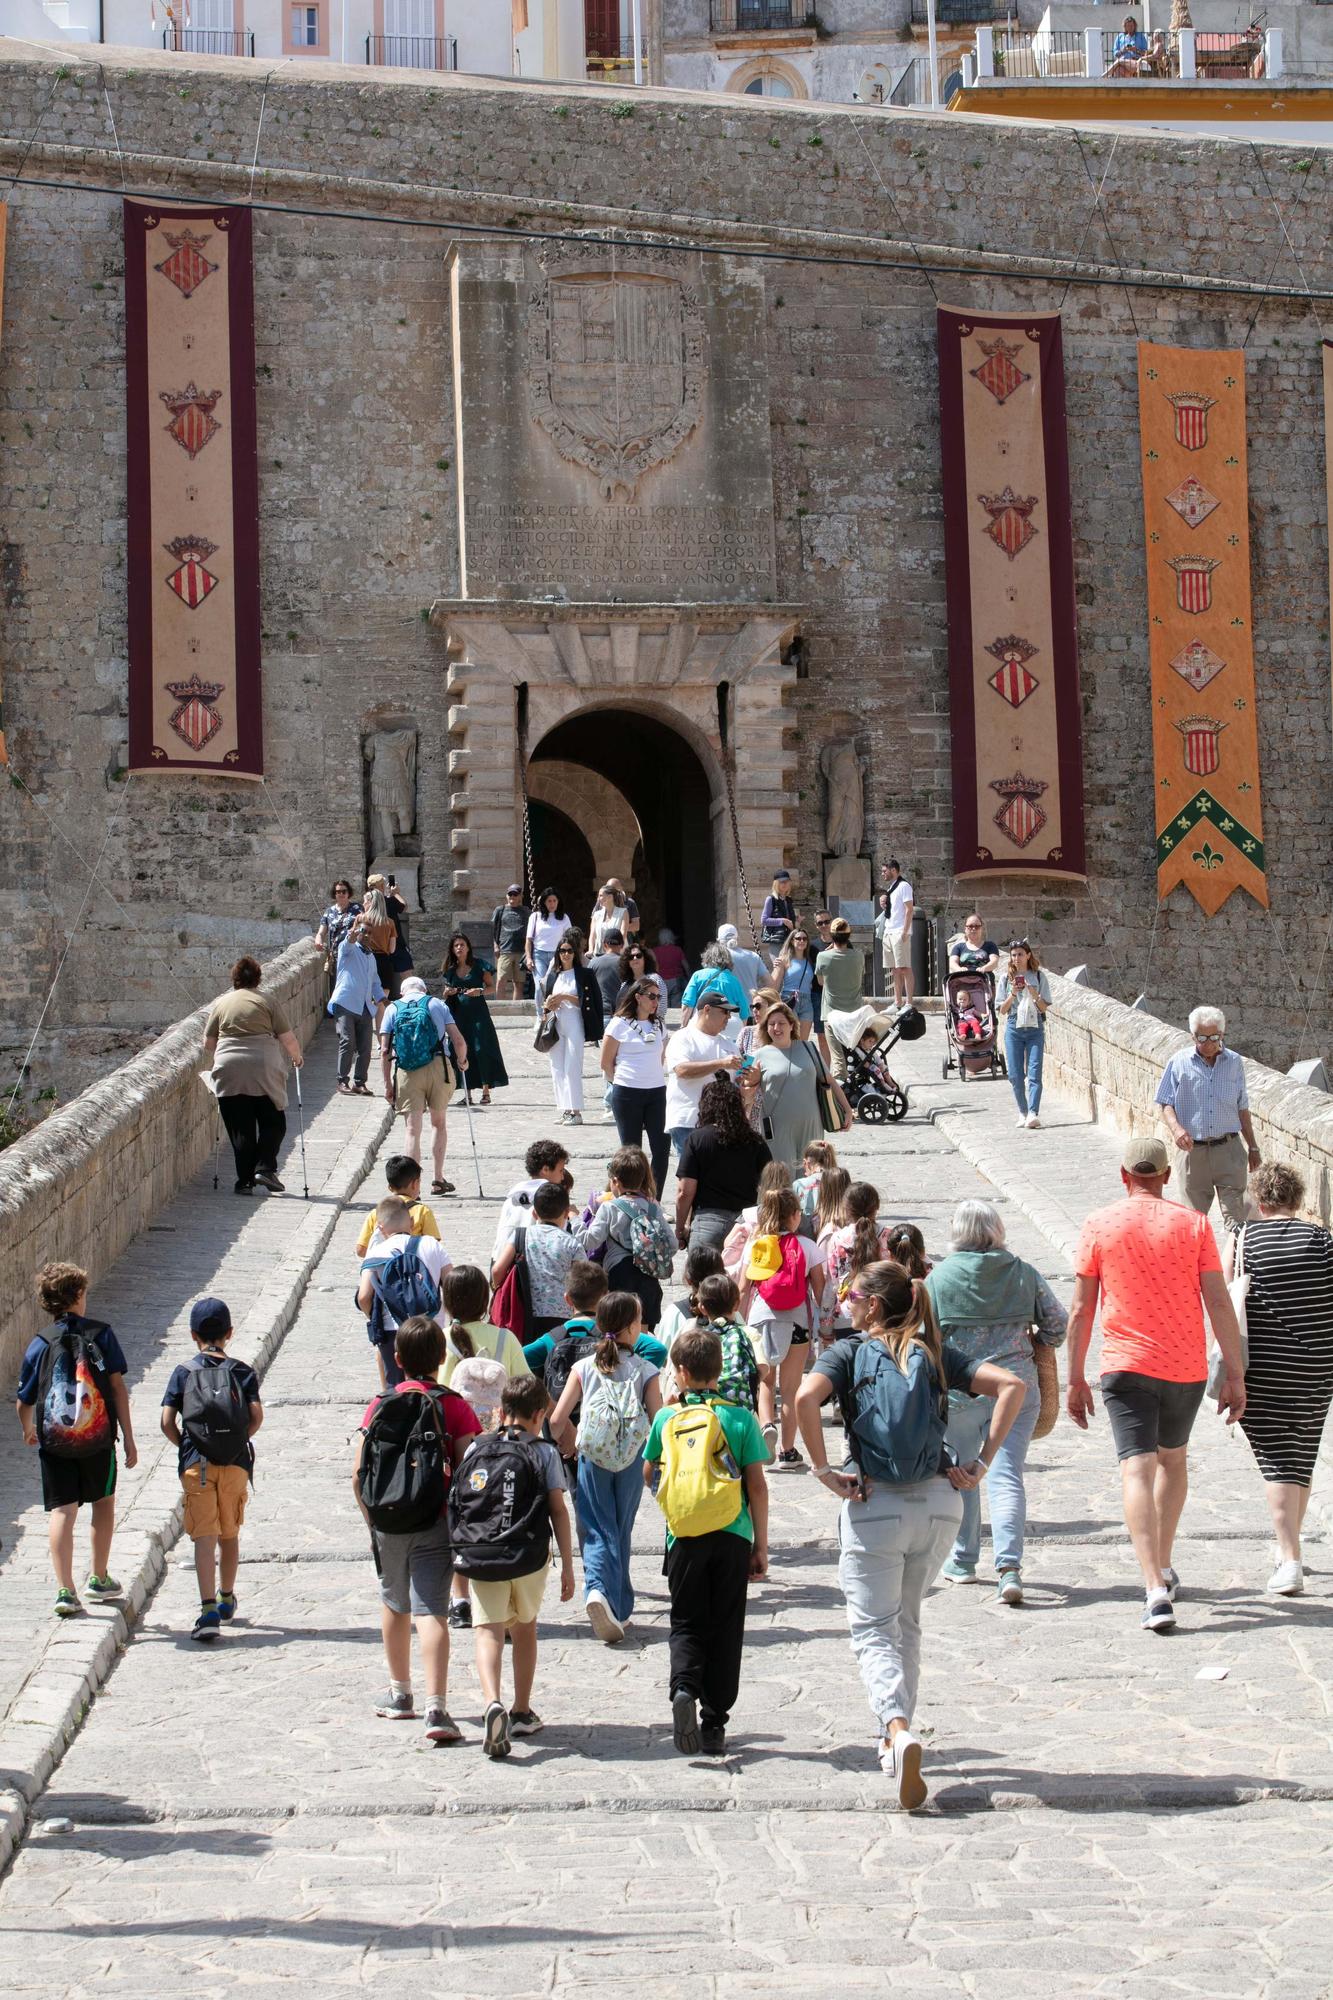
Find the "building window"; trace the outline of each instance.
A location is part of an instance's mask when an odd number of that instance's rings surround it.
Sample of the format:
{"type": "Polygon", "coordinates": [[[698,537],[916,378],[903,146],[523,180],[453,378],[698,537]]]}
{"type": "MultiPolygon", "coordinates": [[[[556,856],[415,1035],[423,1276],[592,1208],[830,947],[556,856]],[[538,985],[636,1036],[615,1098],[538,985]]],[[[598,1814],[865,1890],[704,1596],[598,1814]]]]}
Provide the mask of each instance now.
{"type": "Polygon", "coordinates": [[[792,86],[787,80],[779,76],[770,74],[754,78],[744,86],[744,94],[784,98],[789,98],[793,96],[792,86]]]}
{"type": "Polygon", "coordinates": [[[320,40],[319,8],[317,4],[301,4],[291,7],[291,43],[294,48],[318,48],[320,40]]]}

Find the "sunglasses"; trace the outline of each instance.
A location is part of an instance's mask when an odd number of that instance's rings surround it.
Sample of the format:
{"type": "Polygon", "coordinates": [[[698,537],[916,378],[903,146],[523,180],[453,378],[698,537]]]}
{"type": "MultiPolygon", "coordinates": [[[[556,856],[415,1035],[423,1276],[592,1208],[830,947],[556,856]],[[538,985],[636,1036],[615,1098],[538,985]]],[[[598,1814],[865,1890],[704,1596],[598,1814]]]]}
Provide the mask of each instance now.
{"type": "Polygon", "coordinates": [[[573,955],[575,949],[571,946],[563,945],[558,948],[558,955],[573,955]]]}
{"type": "Polygon", "coordinates": [[[1016,938],[1009,941],[1008,949],[1011,951],[1017,950],[1030,951],[1031,947],[1028,938],[1016,938]]]}
{"type": "Polygon", "coordinates": [[[645,956],[642,950],[633,950],[627,955],[632,959],[641,959],[645,956]]]}
{"type": "Polygon", "coordinates": [[[1221,1043],[1225,1039],[1222,1033],[1210,1033],[1208,1034],[1197,1034],[1193,1037],[1197,1043],[1221,1043]]]}

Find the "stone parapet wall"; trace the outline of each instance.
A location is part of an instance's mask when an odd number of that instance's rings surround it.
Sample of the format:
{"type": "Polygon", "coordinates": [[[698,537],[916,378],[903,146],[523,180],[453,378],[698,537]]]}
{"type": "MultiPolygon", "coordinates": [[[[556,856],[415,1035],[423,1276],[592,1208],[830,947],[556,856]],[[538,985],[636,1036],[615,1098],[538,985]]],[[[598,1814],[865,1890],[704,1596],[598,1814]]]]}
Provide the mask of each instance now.
{"type": "MultiPolygon", "coordinates": [[[[97,1082],[0,1155],[0,1378],[12,1384],[25,1346],[45,1322],[33,1288],[33,1273],[49,1260],[73,1261],[87,1269],[94,1284],[210,1155],[220,1127],[214,1099],[199,1079],[203,1035],[208,1009],[202,1007],[173,1026],[129,1062],[97,1082]]],[[[322,954],[306,938],[266,964],[262,991],[282,1004],[302,1045],[308,1044],[318,1026],[327,993],[322,954]]]]}

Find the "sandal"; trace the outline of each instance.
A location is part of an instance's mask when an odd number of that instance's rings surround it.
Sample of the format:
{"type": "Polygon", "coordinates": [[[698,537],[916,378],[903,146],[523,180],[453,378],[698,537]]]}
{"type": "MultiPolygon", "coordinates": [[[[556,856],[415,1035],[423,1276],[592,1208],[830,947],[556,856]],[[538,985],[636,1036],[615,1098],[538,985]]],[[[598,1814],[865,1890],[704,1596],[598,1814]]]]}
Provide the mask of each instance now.
{"type": "Polygon", "coordinates": [[[480,1108],[489,1108],[491,1101],[491,1093],[489,1087],[482,1091],[479,1101],[480,1108]]]}
{"type": "Polygon", "coordinates": [[[362,1095],[369,1097],[372,1093],[367,1083],[357,1083],[352,1086],[352,1094],[362,1095]]]}
{"type": "Polygon", "coordinates": [[[455,1192],[455,1185],[443,1179],[434,1179],[431,1185],[431,1193],[443,1195],[455,1192]]]}

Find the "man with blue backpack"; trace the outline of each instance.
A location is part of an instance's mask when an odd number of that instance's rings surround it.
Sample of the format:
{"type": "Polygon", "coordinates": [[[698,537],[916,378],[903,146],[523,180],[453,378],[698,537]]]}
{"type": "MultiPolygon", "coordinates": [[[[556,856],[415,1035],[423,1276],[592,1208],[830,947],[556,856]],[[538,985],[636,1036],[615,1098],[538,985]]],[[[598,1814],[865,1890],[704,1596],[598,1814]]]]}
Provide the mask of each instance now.
{"type": "Polygon", "coordinates": [[[356,1295],[358,1307],[366,1317],[368,1337],[377,1354],[381,1388],[395,1389],[403,1378],[394,1349],[398,1329],[411,1318],[435,1318],[441,1306],[441,1277],[452,1261],[440,1240],[412,1234],[412,1211],[402,1196],[389,1195],[376,1206],[376,1227],[363,1262],[356,1295]]]}
{"type": "Polygon", "coordinates": [[[990,1362],[974,1362],[941,1338],[928,1292],[899,1265],[885,1260],[858,1270],[846,1300],[854,1334],[836,1341],[815,1363],[796,1396],[797,1419],[815,1476],[843,1502],[839,1533],[839,1578],[846,1602],[852,1645],[877,1726],[877,1757],[903,1808],[916,1811],[929,1795],[920,1772],[922,1744],[911,1728],[920,1677],[922,1602],[945,1560],[962,1518],[961,1491],[977,1486],[1022,1408],[1027,1386],[1018,1376],[990,1362]],[[946,1443],[950,1389],[996,1399],[988,1436],[977,1461],[960,1466],[946,1443]],[[850,1455],[841,1472],[828,1465],[820,1409],[833,1396],[839,1403],[850,1455]]]}
{"type": "Polygon", "coordinates": [[[431,1192],[439,1195],[455,1191],[444,1175],[447,1134],[447,1109],[455,1088],[455,1070],[444,1054],[449,1045],[459,1073],[468,1068],[467,1044],[444,1001],[428,995],[424,981],[412,975],[403,980],[400,996],[386,1008],[380,1024],[382,1071],[385,1098],[406,1120],[406,1153],[420,1161],[423,1118],[429,1111],[432,1127],[433,1178],[431,1192]]]}

